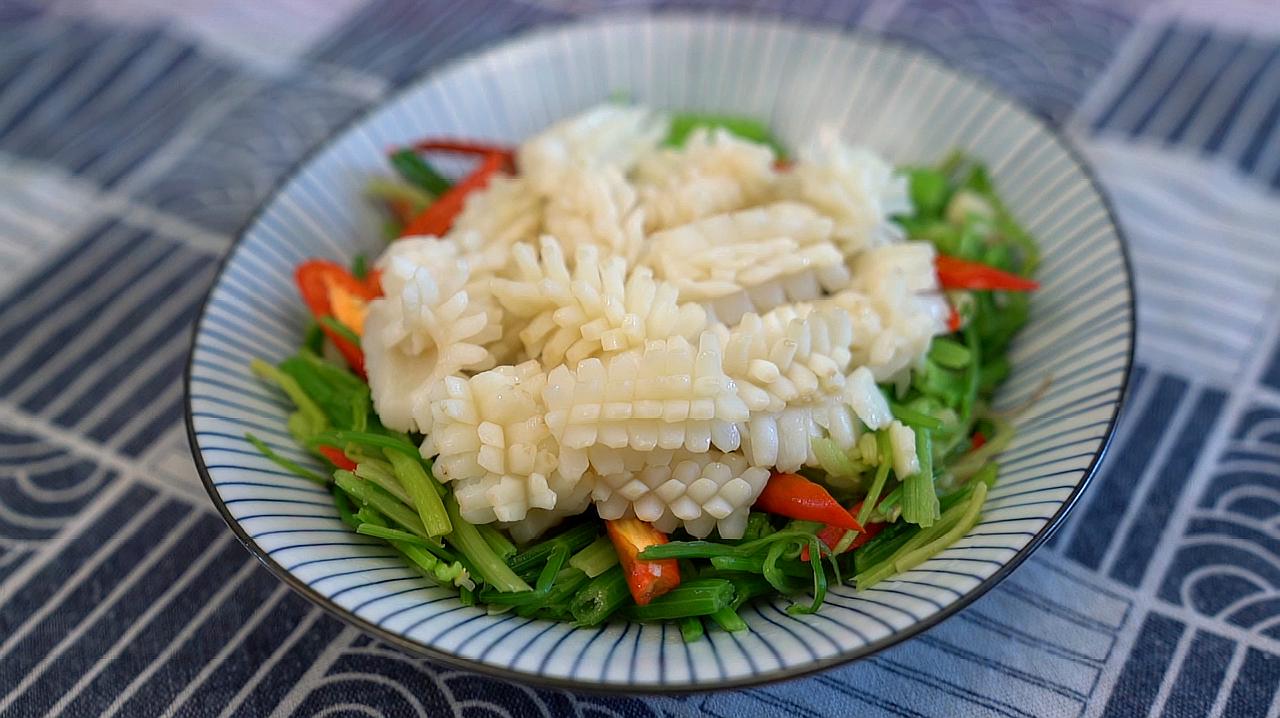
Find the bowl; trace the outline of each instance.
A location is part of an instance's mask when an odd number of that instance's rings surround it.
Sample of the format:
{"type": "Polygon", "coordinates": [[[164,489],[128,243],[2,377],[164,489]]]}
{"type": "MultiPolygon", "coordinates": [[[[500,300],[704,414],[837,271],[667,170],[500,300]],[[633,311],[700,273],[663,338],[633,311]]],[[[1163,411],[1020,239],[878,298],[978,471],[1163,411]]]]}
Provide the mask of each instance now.
{"type": "Polygon", "coordinates": [[[585,689],[631,691],[685,691],[739,686],[794,676],[866,656],[935,625],[986,592],[1025,559],[1060,523],[1096,472],[1109,444],[1129,374],[1135,333],[1132,278],[1122,239],[1105,199],[1078,154],[1046,124],[1003,94],[914,48],[875,36],[833,32],[766,19],[662,15],[598,19],[534,32],[447,65],[348,126],[304,161],[254,215],[225,261],[196,325],[187,378],[187,423],[195,461],[210,497],[239,539],[279,578],[312,601],[370,634],[413,653],[508,678],[585,689]],[[308,315],[293,286],[292,269],[309,256],[347,260],[379,251],[377,216],[361,191],[371,175],[386,174],[385,149],[426,135],[465,136],[515,142],[618,91],[658,108],[691,109],[762,117],[791,145],[821,124],[834,124],[850,139],[871,145],[896,163],[932,162],[958,147],[987,162],[1010,209],[1042,243],[1043,260],[1029,324],[1012,348],[1013,373],[997,398],[996,409],[1018,407],[1016,439],[999,460],[1003,470],[979,524],[963,540],[917,568],[864,592],[836,586],[817,615],[790,616],[778,602],[743,609],[750,633],[707,632],[706,639],[686,645],[672,626],[619,623],[588,629],[463,606],[452,593],[430,585],[386,548],[341,524],[327,491],[275,468],[244,439],[246,431],[288,450],[284,403],[250,374],[249,359],[280,360],[298,347],[308,315]]]}

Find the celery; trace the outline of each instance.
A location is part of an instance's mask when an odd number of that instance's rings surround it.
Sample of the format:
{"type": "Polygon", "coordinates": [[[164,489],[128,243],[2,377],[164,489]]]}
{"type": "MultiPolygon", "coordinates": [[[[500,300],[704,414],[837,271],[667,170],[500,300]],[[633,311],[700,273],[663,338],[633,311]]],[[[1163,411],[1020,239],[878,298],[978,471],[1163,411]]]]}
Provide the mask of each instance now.
{"type": "Polygon", "coordinates": [[[611,540],[606,536],[600,536],[595,541],[575,554],[570,560],[570,565],[580,570],[593,579],[618,563],[618,557],[611,540]]]}
{"type": "Polygon", "coordinates": [[[527,583],[514,573],[490,547],[474,526],[462,519],[456,498],[450,493],[444,503],[453,530],[445,536],[445,541],[455,547],[475,570],[476,574],[490,586],[501,592],[531,591],[527,583]]]}
{"type": "Polygon", "coordinates": [[[441,536],[449,533],[452,529],[449,517],[435,485],[435,480],[427,474],[418,458],[410,458],[397,451],[388,449],[384,452],[394,468],[395,474],[400,483],[407,491],[429,536],[441,536]]]}
{"type": "Polygon", "coordinates": [[[300,477],[322,485],[328,485],[328,480],[316,473],[277,453],[265,443],[250,433],[246,433],[244,437],[268,459],[279,466],[300,477]]]}

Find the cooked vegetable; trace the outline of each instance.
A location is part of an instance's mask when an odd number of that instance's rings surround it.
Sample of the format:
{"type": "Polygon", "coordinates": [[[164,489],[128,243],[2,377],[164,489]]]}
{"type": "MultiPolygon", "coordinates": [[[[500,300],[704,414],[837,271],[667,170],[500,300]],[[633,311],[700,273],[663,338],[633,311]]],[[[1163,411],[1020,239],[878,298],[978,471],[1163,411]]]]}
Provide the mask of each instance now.
{"type": "Polygon", "coordinates": [[[380,295],[381,291],[375,282],[357,280],[344,266],[325,260],[309,260],[298,267],[294,274],[303,299],[329,339],[343,356],[354,371],[363,375],[364,361],[359,344],[323,322],[326,319],[335,320],[358,335],[362,332],[364,317],[368,302],[380,295]]]}
{"type": "MultiPolygon", "coordinates": [[[[275,365],[254,359],[250,369],[293,403],[286,427],[299,444],[333,467],[331,490],[338,516],[357,533],[388,543],[431,582],[456,589],[461,604],[592,627],[614,617],[674,623],[689,642],[712,630],[748,630],[739,611],[751,600],[786,596],[791,614],[819,611],[831,581],[869,588],[944,551],[973,527],[999,471],[994,459],[1012,440],[1009,416],[989,409],[992,394],[1011,370],[1007,348],[1028,317],[1037,250],[1000,200],[984,166],[956,154],[938,166],[897,172],[872,152],[820,137],[787,159],[766,125],[751,119],[702,114],[664,115],[639,106],[606,105],[558,124],[517,148],[480,141],[431,137],[389,155],[400,179],[378,178],[368,192],[388,208],[397,235],[431,235],[395,243],[372,265],[359,256],[349,270],[327,259],[304,262],[295,275],[312,320],[299,352],[275,365]],[[423,157],[435,152],[477,158],[475,169],[453,185],[423,157]]],[[[324,485],[327,479],[249,435],[248,440],[282,469],[324,485]]]]}
{"type": "Polygon", "coordinates": [[[413,236],[426,235],[439,237],[445,235],[462,209],[467,197],[474,192],[486,186],[490,180],[508,161],[504,155],[495,153],[483,156],[479,165],[472,173],[442,194],[429,206],[414,218],[403,230],[403,236],[413,236]]]}
{"type": "Polygon", "coordinates": [[[1023,291],[1031,291],[1039,288],[1039,284],[1032,280],[994,268],[988,265],[939,254],[935,261],[940,284],[945,289],[1023,291]]]}
{"type": "Polygon", "coordinates": [[[830,494],[825,488],[797,474],[774,472],[756,502],[756,506],[765,511],[790,518],[817,522],[850,530],[860,530],[860,525],[830,494]]]}
{"type": "Polygon", "coordinates": [[[676,588],[681,581],[679,568],[675,560],[649,560],[638,557],[640,553],[649,548],[667,543],[667,537],[650,525],[635,518],[624,517],[606,522],[607,531],[624,572],[632,597],[638,606],[645,606],[658,597],[676,588]]]}

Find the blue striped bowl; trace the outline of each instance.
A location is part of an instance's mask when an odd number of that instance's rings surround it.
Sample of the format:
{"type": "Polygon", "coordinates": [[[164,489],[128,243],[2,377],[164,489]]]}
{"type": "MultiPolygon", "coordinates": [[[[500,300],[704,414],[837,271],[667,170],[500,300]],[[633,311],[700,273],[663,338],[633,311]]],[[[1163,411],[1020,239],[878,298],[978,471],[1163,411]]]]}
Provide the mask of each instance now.
{"type": "Polygon", "coordinates": [[[308,160],[260,210],[227,260],[197,325],[188,377],[188,422],[193,452],[211,497],[240,539],[284,582],[353,624],[403,648],[487,672],[567,686],[646,691],[723,688],[791,676],[870,654],[938,623],[989,589],[1032,551],[1062,519],[1096,470],[1109,441],[1129,373],[1134,330],[1133,289],[1123,245],[1104,199],[1076,154],[1036,117],[982,83],[955,73],[928,55],[879,38],[828,32],[761,19],[660,16],[600,20],[537,32],[447,66],[352,125],[308,160]],[[340,523],[326,491],[274,468],[242,438],[248,430],[304,464],[285,430],[286,406],[252,377],[247,366],[252,357],[279,360],[297,348],[307,316],[290,280],[293,267],[307,257],[348,258],[378,251],[377,219],[361,195],[369,176],[387,173],[384,148],[426,135],[456,135],[514,142],[619,90],[655,107],[700,109],[762,117],[792,144],[823,121],[901,162],[931,162],[957,146],[987,161],[1012,211],[1043,241],[1042,290],[1035,295],[1031,322],[1012,350],[1014,373],[998,399],[1001,407],[1032,406],[1017,417],[1018,437],[1001,459],[1004,469],[980,524],[961,542],[918,568],[864,593],[838,586],[816,616],[790,616],[775,602],[745,610],[750,633],[709,631],[705,640],[688,645],[668,626],[618,623],[591,630],[464,607],[448,592],[431,586],[383,546],[351,532],[340,523]]]}

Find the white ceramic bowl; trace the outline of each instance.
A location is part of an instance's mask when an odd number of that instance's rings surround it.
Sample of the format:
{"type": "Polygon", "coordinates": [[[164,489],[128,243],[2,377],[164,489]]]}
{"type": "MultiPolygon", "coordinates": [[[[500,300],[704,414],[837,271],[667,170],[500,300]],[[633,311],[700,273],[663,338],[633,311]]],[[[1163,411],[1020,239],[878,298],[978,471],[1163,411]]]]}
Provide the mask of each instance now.
{"type": "Polygon", "coordinates": [[[428,656],[503,676],[582,688],[653,691],[721,688],[787,677],[867,655],[938,623],[993,586],[1031,552],[1059,523],[1097,469],[1112,433],[1130,368],[1134,328],[1133,289],[1124,249],[1109,208],[1077,154],[1037,118],[982,82],[957,74],[928,54],[877,37],[829,32],[769,20],[668,16],[606,19],[539,31],[439,69],[345,130],[301,165],[250,222],[214,284],[196,330],[188,376],[188,422],[193,453],[210,495],[237,536],[281,579],[319,605],[386,641],[428,656]],[[998,406],[1022,405],[1052,376],[1051,387],[1017,418],[1017,438],[1001,459],[1003,470],[980,523],[968,537],[918,568],[865,592],[836,586],[817,616],[792,616],[768,602],[743,611],[750,633],[709,631],[705,640],[686,645],[670,626],[615,623],[593,630],[464,607],[449,592],[430,586],[389,550],[341,525],[326,491],[274,468],[242,438],[247,430],[289,453],[283,401],[256,381],[246,367],[253,356],[277,361],[296,349],[307,318],[290,276],[300,260],[316,256],[347,260],[359,252],[376,253],[381,239],[362,189],[371,175],[388,173],[384,149],[426,135],[490,138],[513,143],[620,90],[659,108],[706,110],[763,118],[792,145],[822,123],[833,123],[851,139],[873,146],[897,163],[935,161],[956,146],[986,161],[1012,212],[1041,240],[1044,257],[1030,323],[1012,349],[1013,375],[998,397],[998,406]]]}

